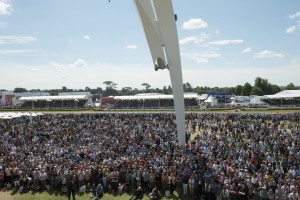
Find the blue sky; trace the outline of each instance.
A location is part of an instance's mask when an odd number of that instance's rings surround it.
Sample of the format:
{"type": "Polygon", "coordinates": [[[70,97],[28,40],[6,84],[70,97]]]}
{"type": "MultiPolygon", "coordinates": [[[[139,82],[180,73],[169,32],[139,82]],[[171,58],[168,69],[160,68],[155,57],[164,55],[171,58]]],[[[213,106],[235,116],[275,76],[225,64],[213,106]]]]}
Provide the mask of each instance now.
{"type": "MultiPolygon", "coordinates": [[[[118,84],[118,90],[123,87],[144,88],[141,83],[149,83],[153,89],[171,85],[168,70],[155,71],[148,46],[138,14],[132,0],[99,0],[0,0],[0,89],[13,89],[17,87],[23,87],[27,89],[48,89],[65,87],[75,89],[105,87],[102,82],[110,80],[118,84]]],[[[173,0],[174,10],[178,17],[177,26],[180,47],[183,76],[183,82],[189,82],[193,87],[200,86],[220,87],[242,85],[246,82],[253,84],[256,77],[266,78],[272,83],[281,86],[285,86],[291,82],[300,86],[300,1],[290,0],[281,1],[267,0],[255,0],[249,1],[229,0],[173,0]]]]}

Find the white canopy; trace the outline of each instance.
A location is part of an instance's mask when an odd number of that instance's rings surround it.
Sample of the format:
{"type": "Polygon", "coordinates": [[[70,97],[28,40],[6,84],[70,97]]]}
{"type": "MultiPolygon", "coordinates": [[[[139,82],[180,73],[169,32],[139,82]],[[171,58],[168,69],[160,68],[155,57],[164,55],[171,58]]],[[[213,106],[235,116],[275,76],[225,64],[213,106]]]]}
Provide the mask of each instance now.
{"type": "MultiPolygon", "coordinates": [[[[152,99],[173,99],[173,95],[169,95],[154,93],[146,93],[142,94],[138,94],[133,96],[115,96],[114,99],[117,100],[135,100],[152,99]]],[[[198,95],[195,93],[185,93],[184,96],[185,100],[186,99],[198,98],[198,95]]]]}
{"type": "Polygon", "coordinates": [[[212,106],[216,106],[218,103],[217,99],[211,96],[210,96],[203,102],[208,103],[212,104],[210,105],[212,106]]]}
{"type": "Polygon", "coordinates": [[[23,116],[30,116],[34,117],[39,115],[43,115],[43,113],[39,113],[27,112],[0,112],[0,119],[8,119],[17,118],[23,116]]]}
{"type": "Polygon", "coordinates": [[[257,96],[255,98],[254,96],[251,100],[250,98],[250,104],[265,104],[265,102],[261,101],[261,97],[257,96]]]}
{"type": "Polygon", "coordinates": [[[278,99],[283,98],[299,98],[300,96],[300,90],[286,90],[282,91],[273,95],[265,95],[261,98],[263,99],[270,98],[278,99]]]}
{"type": "Polygon", "coordinates": [[[88,99],[88,96],[86,95],[66,95],[64,96],[36,96],[22,97],[18,100],[23,101],[44,101],[61,100],[79,100],[88,99]]]}

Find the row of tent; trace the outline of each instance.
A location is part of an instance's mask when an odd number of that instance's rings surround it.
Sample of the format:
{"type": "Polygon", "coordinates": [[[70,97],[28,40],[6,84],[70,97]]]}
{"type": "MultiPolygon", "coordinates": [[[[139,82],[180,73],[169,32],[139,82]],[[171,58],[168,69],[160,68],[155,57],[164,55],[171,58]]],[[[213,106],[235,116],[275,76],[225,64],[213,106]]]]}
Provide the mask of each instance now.
{"type": "Polygon", "coordinates": [[[43,115],[43,113],[39,113],[27,112],[0,112],[0,119],[8,119],[17,118],[22,116],[26,116],[35,117],[39,115],[43,115]]]}

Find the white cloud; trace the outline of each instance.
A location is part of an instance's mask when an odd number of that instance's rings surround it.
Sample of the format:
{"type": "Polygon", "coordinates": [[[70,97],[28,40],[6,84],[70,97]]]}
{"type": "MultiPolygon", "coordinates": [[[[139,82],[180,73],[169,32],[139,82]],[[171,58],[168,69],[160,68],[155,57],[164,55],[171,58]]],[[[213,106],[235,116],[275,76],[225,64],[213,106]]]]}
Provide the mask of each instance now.
{"type": "Polygon", "coordinates": [[[0,0],[0,15],[10,15],[13,10],[12,8],[11,1],[12,0],[0,0]]]}
{"type": "Polygon", "coordinates": [[[56,67],[59,68],[64,68],[68,67],[72,68],[77,67],[85,67],[87,66],[87,62],[85,60],[81,59],[77,59],[74,63],[68,64],[60,64],[56,62],[51,62],[51,65],[56,67]]]}
{"type": "Polygon", "coordinates": [[[237,39],[239,40],[221,40],[217,41],[209,42],[209,44],[214,45],[223,45],[234,44],[238,44],[243,43],[243,40],[241,39],[237,39]]]}
{"type": "Polygon", "coordinates": [[[134,50],[132,49],[137,49],[138,47],[139,46],[132,44],[134,45],[127,45],[127,47],[125,48],[129,49],[134,50]]]}
{"type": "Polygon", "coordinates": [[[268,79],[272,83],[278,85],[286,85],[290,82],[292,82],[296,85],[299,85],[299,76],[300,72],[299,63],[298,64],[288,65],[283,65],[276,67],[271,67],[273,68],[262,66],[252,67],[248,67],[244,65],[241,65],[237,68],[235,63],[234,67],[222,67],[218,68],[210,67],[204,67],[192,68],[183,70],[183,80],[184,82],[188,81],[191,85],[195,86],[200,85],[205,85],[213,87],[218,86],[227,87],[231,87],[237,85],[242,85],[246,82],[253,83],[254,77],[263,77],[268,79]],[[239,75],[232,78],[233,74],[237,74],[239,75]],[[200,80],[199,75],[202,75],[200,80]],[[196,73],[199,76],[195,76],[196,73]],[[210,77],[214,77],[213,79],[210,77]]]}
{"type": "Polygon", "coordinates": [[[216,29],[215,34],[219,34],[220,32],[221,31],[217,30],[216,29]]]}
{"type": "Polygon", "coordinates": [[[82,37],[86,40],[90,40],[91,39],[90,36],[86,35],[82,37]]]}
{"type": "Polygon", "coordinates": [[[86,67],[87,66],[87,62],[85,60],[81,59],[77,59],[74,63],[73,65],[76,67],[86,67]]]}
{"type": "Polygon", "coordinates": [[[249,48],[244,49],[241,53],[248,53],[252,51],[252,49],[248,47],[249,48]]]}
{"type": "Polygon", "coordinates": [[[31,67],[27,69],[29,69],[29,71],[42,71],[38,68],[31,67]]]}
{"type": "Polygon", "coordinates": [[[281,53],[273,52],[269,50],[265,50],[255,53],[254,58],[280,58],[285,56],[281,53]]]}
{"type": "Polygon", "coordinates": [[[13,55],[26,54],[34,52],[36,52],[36,50],[28,49],[16,49],[14,50],[0,50],[0,55],[13,55]]]}
{"type": "Polygon", "coordinates": [[[29,43],[33,42],[37,40],[35,37],[29,36],[0,36],[0,44],[22,44],[29,43]]]}
{"type": "Polygon", "coordinates": [[[204,21],[200,18],[195,18],[197,19],[192,18],[188,21],[184,22],[182,28],[185,29],[193,30],[207,27],[208,25],[208,23],[204,21]]]}
{"type": "Polygon", "coordinates": [[[4,22],[0,22],[0,28],[3,27],[4,27],[8,24],[4,22]]]}
{"type": "MultiPolygon", "coordinates": [[[[32,88],[47,89],[65,87],[79,89],[88,86],[92,88],[99,87],[99,80],[109,80],[117,83],[118,90],[127,86],[142,89],[141,83],[147,82],[154,88],[161,88],[170,85],[170,76],[168,70],[163,70],[158,72],[154,70],[152,63],[143,64],[134,66],[124,64],[118,65],[113,65],[102,63],[97,63],[89,64],[89,71],[84,68],[75,68],[70,71],[70,68],[60,69],[56,69],[52,66],[39,64],[35,65],[18,62],[17,63],[5,60],[0,60],[0,66],[10,66],[5,68],[1,68],[0,79],[0,85],[5,85],[5,89],[12,89],[21,86],[28,89],[32,88]],[[44,73],[39,72],[33,73],[28,70],[29,67],[40,68],[44,73]],[[38,83],[30,83],[34,79],[38,80],[38,83]],[[14,74],[14,76],[7,76],[7,74],[14,74]],[[48,79],[53,76],[56,79],[48,79]],[[136,80],[129,83],[128,80],[136,80]],[[115,72],[122,70],[122,73],[115,72]],[[15,73],[17,71],[20,73],[15,73]]],[[[243,84],[246,82],[252,83],[255,77],[262,77],[266,78],[271,82],[277,85],[287,85],[290,81],[296,85],[300,85],[299,75],[300,73],[300,62],[283,64],[278,63],[273,66],[265,66],[265,63],[253,63],[245,63],[241,64],[235,63],[231,66],[226,65],[226,61],[223,66],[217,65],[210,65],[212,58],[208,58],[208,63],[204,64],[196,64],[186,67],[183,71],[183,82],[189,82],[192,86],[227,87],[243,84]],[[240,74],[233,78],[232,74],[240,74]]],[[[183,63],[187,62],[185,57],[183,63]]],[[[215,60],[219,60],[222,58],[219,58],[215,60]]]]}
{"type": "Polygon", "coordinates": [[[209,37],[209,35],[205,33],[201,33],[200,36],[189,36],[179,40],[179,43],[182,44],[186,44],[190,42],[195,43],[193,44],[197,44],[201,43],[209,37]]]}
{"type": "Polygon", "coordinates": [[[300,63],[300,57],[294,59],[293,60],[292,58],[291,63],[300,63]]]}
{"type": "Polygon", "coordinates": [[[181,55],[186,58],[193,60],[194,60],[198,63],[200,64],[201,63],[206,63],[208,62],[208,58],[216,58],[221,57],[222,54],[216,51],[206,51],[202,53],[182,53],[181,55]]]}
{"type": "Polygon", "coordinates": [[[289,15],[290,20],[291,19],[294,19],[298,17],[300,17],[300,11],[298,11],[298,12],[291,15],[289,15]]]}
{"type": "Polygon", "coordinates": [[[194,42],[197,41],[197,38],[193,36],[188,36],[190,37],[186,37],[184,38],[179,40],[180,45],[181,44],[185,44],[190,42],[194,42]]]}
{"type": "Polygon", "coordinates": [[[290,27],[286,30],[287,35],[288,34],[292,33],[296,30],[296,26],[292,26],[290,27]]]}

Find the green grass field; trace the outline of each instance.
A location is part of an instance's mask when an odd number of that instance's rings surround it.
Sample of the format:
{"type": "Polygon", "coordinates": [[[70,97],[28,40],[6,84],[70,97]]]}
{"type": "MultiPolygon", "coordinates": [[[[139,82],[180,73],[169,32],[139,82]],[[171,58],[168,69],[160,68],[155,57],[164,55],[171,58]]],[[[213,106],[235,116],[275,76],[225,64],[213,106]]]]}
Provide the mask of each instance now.
{"type": "MultiPolygon", "coordinates": [[[[0,199],[3,200],[64,200],[68,199],[67,195],[63,195],[54,193],[46,192],[35,192],[31,191],[27,193],[19,193],[19,192],[15,190],[11,190],[11,191],[0,192],[0,199]]],[[[127,194],[129,193],[124,193],[120,196],[115,194],[110,193],[106,193],[101,199],[102,200],[131,200],[133,195],[127,194]]],[[[92,200],[92,198],[90,198],[91,193],[87,193],[82,195],[76,194],[76,200],[92,200]]],[[[178,197],[177,193],[174,193],[173,197],[167,198],[165,197],[161,199],[164,200],[171,199],[180,200],[190,200],[193,198],[187,197],[178,197]]],[[[145,194],[143,198],[143,200],[150,200],[149,196],[145,194]]]]}

